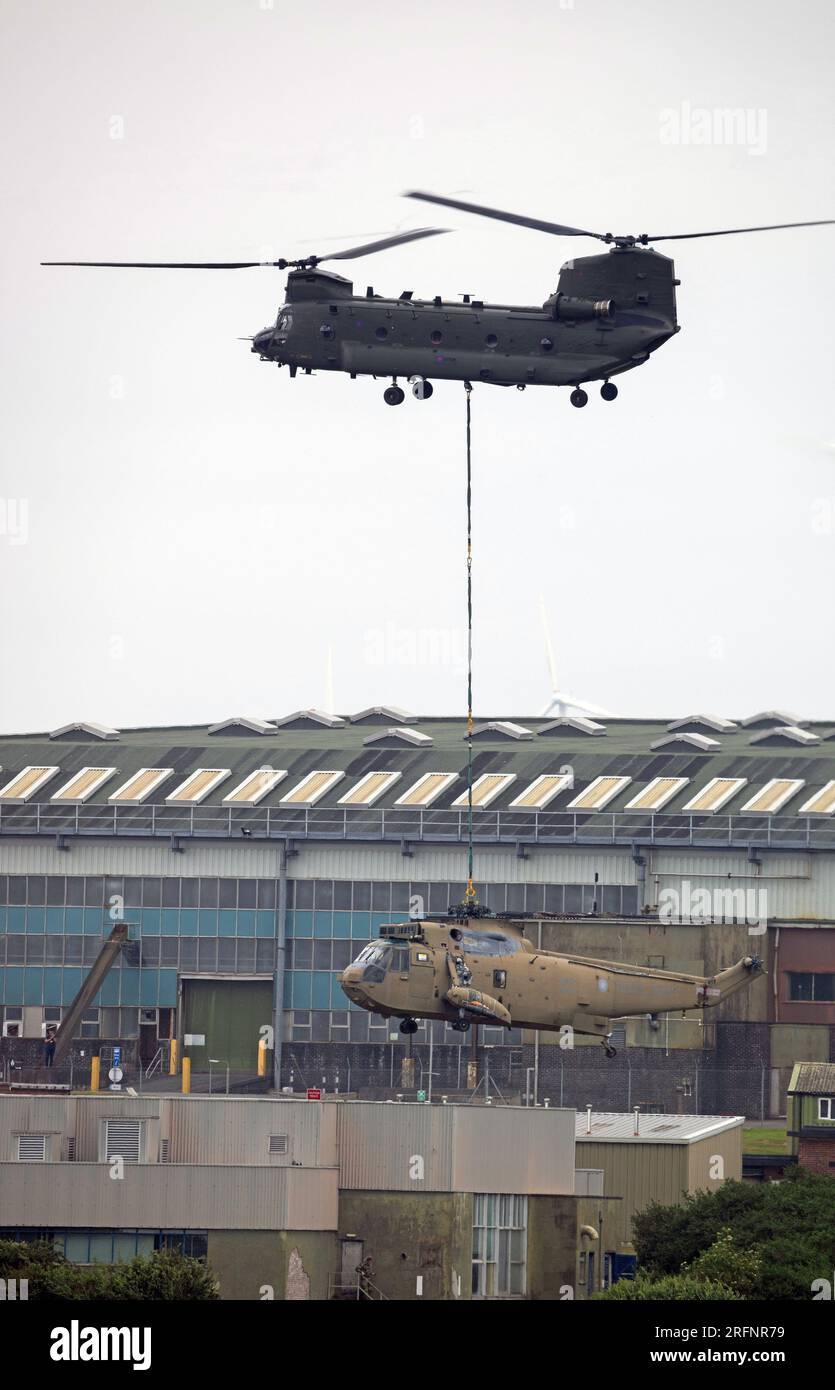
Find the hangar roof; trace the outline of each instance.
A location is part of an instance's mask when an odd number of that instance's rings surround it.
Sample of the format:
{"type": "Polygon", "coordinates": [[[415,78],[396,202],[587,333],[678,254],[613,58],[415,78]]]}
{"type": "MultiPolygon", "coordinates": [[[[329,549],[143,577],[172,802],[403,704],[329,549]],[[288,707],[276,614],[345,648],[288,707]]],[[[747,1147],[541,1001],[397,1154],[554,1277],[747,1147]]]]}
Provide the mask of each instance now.
{"type": "MultiPolygon", "coordinates": [[[[384,726],[369,734],[367,710],[338,724],[293,719],[289,725],[246,718],[194,726],[144,727],[111,732],[106,756],[94,725],[75,724],[71,738],[56,738],[49,732],[0,736],[0,830],[8,834],[85,828],[104,834],[114,815],[131,813],[141,835],[140,809],[155,808],[171,817],[167,827],[187,834],[197,826],[183,820],[183,807],[199,811],[206,828],[210,811],[218,824],[206,833],[223,834],[220,816],[262,816],[266,810],[287,816],[287,791],[315,774],[342,774],[316,780],[316,798],[307,807],[304,833],[339,834],[333,817],[350,817],[376,839],[379,814],[423,815],[422,827],[440,830],[446,814],[450,829],[438,838],[459,839],[461,795],[466,800],[467,751],[463,718],[419,717],[392,737],[384,726]],[[350,791],[371,772],[398,772],[372,801],[353,802],[350,791]],[[428,774],[448,774],[451,779],[430,804],[407,800],[410,789],[428,774]],[[261,773],[254,795],[230,806],[230,792],[261,773]],[[81,790],[63,804],[55,796],[76,777],[81,790]],[[31,825],[35,806],[43,811],[37,827],[31,825]]],[[[658,840],[662,830],[680,843],[696,843],[694,827],[712,843],[753,843],[784,830],[796,848],[813,841],[835,848],[835,722],[806,722],[814,743],[769,743],[760,729],[735,723],[710,735],[717,747],[668,742],[670,720],[607,719],[594,739],[568,722],[562,729],[542,716],[480,719],[481,732],[473,751],[473,779],[509,774],[478,813],[477,833],[489,838],[549,838],[617,841],[658,840]],[[542,807],[524,797],[535,781],[567,773],[566,781],[542,807]],[[663,778],[664,803],[640,794],[663,778]],[[594,782],[605,787],[606,796],[582,795],[594,782]],[[528,738],[507,737],[508,727],[531,731],[528,738]],[[507,833],[497,837],[499,819],[507,833]]],[[[282,833],[276,824],[265,833],[282,833]]]]}
{"type": "Polygon", "coordinates": [[[731,1129],[742,1127],[745,1122],[743,1116],[719,1116],[639,1113],[637,1135],[634,1112],[592,1112],[590,1131],[587,1111],[578,1111],[576,1117],[576,1140],[588,1142],[624,1142],[644,1144],[691,1144],[731,1129]]]}

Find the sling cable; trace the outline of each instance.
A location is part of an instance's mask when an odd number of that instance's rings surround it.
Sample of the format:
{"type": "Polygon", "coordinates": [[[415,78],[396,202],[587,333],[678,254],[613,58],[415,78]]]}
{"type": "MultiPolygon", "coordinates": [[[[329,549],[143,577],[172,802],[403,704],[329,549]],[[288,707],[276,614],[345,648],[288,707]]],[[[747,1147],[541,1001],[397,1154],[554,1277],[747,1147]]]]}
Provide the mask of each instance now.
{"type": "Polygon", "coordinates": [[[467,546],[466,550],[468,638],[467,648],[468,666],[467,701],[467,738],[468,746],[467,793],[468,874],[464,905],[469,914],[474,908],[476,916],[478,908],[474,879],[473,836],[473,787],[472,770],[473,752],[472,747],[473,725],[473,616],[472,593],[472,471],[471,448],[471,381],[464,382],[466,398],[466,470],[467,546]]]}

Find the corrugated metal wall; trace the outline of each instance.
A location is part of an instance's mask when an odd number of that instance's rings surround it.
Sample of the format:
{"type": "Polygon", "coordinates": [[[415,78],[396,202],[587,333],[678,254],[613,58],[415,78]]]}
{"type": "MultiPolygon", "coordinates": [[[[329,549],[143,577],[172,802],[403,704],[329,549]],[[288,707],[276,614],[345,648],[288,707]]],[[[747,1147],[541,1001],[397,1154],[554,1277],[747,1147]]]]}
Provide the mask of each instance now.
{"type": "Polygon", "coordinates": [[[38,1227],[251,1230],[336,1230],[338,1217],[337,1169],[260,1168],[239,1166],[130,1165],[123,1180],[112,1179],[108,1165],[96,1163],[51,1164],[33,1163],[0,1163],[0,1225],[38,1227]]]}
{"type": "MultiPolygon", "coordinates": [[[[97,1096],[53,1097],[8,1095],[0,1097],[0,1161],[17,1158],[13,1137],[15,1131],[75,1135],[77,1162],[98,1162],[102,1120],[123,1118],[148,1121],[154,1135],[169,1140],[170,1163],[239,1164],[288,1167],[293,1161],[308,1166],[331,1166],[337,1163],[335,1105],[257,1098],[239,1098],[163,1096],[135,1097],[109,1092],[97,1096]],[[288,1154],[269,1154],[269,1136],[288,1135],[288,1154]]],[[[149,1142],[145,1157],[150,1164],[158,1162],[158,1147],[149,1142]]]]}
{"type": "Polygon", "coordinates": [[[359,1190],[440,1191],[565,1194],[573,1192],[575,1111],[383,1103],[356,1105],[348,1103],[338,1106],[338,1136],[341,1170],[340,1187],[359,1190]]]}

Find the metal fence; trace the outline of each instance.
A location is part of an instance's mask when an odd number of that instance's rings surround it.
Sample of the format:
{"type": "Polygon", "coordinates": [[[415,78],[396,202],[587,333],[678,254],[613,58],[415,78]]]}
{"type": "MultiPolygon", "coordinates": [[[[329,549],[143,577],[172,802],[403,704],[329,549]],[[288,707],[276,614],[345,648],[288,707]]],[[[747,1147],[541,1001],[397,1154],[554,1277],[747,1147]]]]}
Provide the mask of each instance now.
{"type": "MultiPolygon", "coordinates": [[[[0,835],[175,837],[226,839],[230,838],[413,841],[464,843],[467,838],[467,810],[395,807],[318,808],[191,806],[156,804],[136,807],[102,804],[57,807],[49,803],[0,806],[0,835]]],[[[630,845],[636,842],[685,847],[757,846],[788,849],[835,848],[835,819],[828,817],[765,817],[612,812],[526,811],[509,809],[473,811],[473,837],[481,843],[592,844],[630,845]]]]}

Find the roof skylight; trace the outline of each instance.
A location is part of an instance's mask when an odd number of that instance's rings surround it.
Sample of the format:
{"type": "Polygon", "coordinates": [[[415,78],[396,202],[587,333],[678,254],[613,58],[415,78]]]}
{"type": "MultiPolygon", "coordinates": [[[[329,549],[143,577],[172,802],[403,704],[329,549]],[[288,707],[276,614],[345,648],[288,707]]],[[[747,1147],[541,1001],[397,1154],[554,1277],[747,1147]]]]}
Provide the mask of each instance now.
{"type": "Polygon", "coordinates": [[[645,811],[654,812],[660,810],[676,793],[691,780],[686,777],[668,777],[660,776],[651,780],[646,787],[628,802],[623,809],[627,811],[645,811]]]}
{"type": "Polygon", "coordinates": [[[604,808],[632,779],[628,776],[620,776],[604,775],[596,778],[584,790],[568,804],[568,808],[575,810],[598,811],[604,808]]]}
{"type": "Polygon", "coordinates": [[[400,805],[426,808],[431,805],[458,777],[457,772],[430,772],[422,775],[404,794],[397,798],[395,804],[400,805]]]}
{"type": "Polygon", "coordinates": [[[97,768],[85,767],[78,772],[56,792],[52,795],[51,800],[60,802],[83,803],[116,772],[117,768],[97,768]]]}
{"type": "Polygon", "coordinates": [[[218,784],[231,775],[231,769],[209,769],[199,768],[193,772],[172,792],[165,797],[166,803],[198,804],[204,800],[218,784]]]}
{"type": "Polygon", "coordinates": [[[243,781],[222,799],[222,804],[241,804],[256,805],[282,780],[288,775],[286,770],[269,767],[262,767],[249,774],[243,781]]]}
{"type": "Polygon", "coordinates": [[[686,803],[682,809],[686,812],[697,813],[713,813],[721,809],[747,782],[748,778],[730,778],[714,777],[697,794],[686,803]]]}
{"type": "MultiPolygon", "coordinates": [[[[508,786],[516,779],[516,774],[498,773],[485,773],[478,777],[473,784],[472,791],[472,803],[474,807],[483,808],[489,804],[508,786]]],[[[465,791],[451,803],[453,807],[467,806],[469,802],[468,792],[465,791]]]]}
{"type": "Polygon", "coordinates": [[[287,793],[281,797],[281,804],[288,805],[313,806],[338,782],[345,776],[345,772],[341,770],[317,770],[309,773],[287,793]]]}
{"type": "Polygon", "coordinates": [[[348,792],[338,799],[340,805],[370,806],[392,786],[402,775],[399,771],[373,771],[368,773],[348,792]]]}

